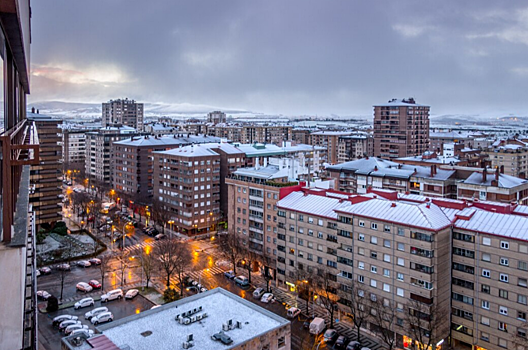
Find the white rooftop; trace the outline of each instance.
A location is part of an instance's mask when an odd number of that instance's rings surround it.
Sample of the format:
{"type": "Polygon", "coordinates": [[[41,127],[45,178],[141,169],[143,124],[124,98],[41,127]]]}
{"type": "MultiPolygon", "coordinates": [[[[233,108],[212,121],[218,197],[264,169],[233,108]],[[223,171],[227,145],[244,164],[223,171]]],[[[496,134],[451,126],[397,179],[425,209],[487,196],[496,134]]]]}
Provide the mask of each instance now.
{"type": "Polygon", "coordinates": [[[378,107],[376,106],[385,107],[391,107],[395,106],[400,107],[400,106],[417,107],[428,107],[430,106],[415,103],[413,99],[412,103],[410,100],[400,99],[393,99],[384,104],[378,104],[373,106],[378,107]]]}
{"type": "MultiPolygon", "coordinates": [[[[492,181],[496,179],[496,174],[493,172],[488,172],[486,177],[486,181],[484,181],[482,172],[473,172],[467,179],[462,182],[465,184],[477,185],[486,186],[492,186],[492,181]]],[[[502,188],[512,188],[527,184],[528,184],[528,180],[527,180],[512,176],[503,174],[499,174],[498,182],[497,187],[502,188]]]]}
{"type": "Polygon", "coordinates": [[[181,349],[189,334],[193,334],[194,344],[193,349],[222,350],[238,346],[254,338],[289,324],[289,321],[269,311],[220,288],[212,290],[176,301],[151,310],[144,311],[138,315],[134,315],[97,327],[104,335],[121,348],[128,346],[132,349],[137,350],[145,349],[168,350],[181,349]],[[234,342],[228,346],[211,339],[212,335],[222,331],[222,325],[230,320],[235,324],[238,320],[242,326],[225,332],[234,342]],[[174,320],[177,315],[202,306],[202,310],[194,315],[207,313],[207,317],[187,325],[181,324],[174,320]],[[145,337],[145,332],[153,332],[145,337]]]}
{"type": "Polygon", "coordinates": [[[336,219],[339,217],[335,211],[337,209],[351,206],[351,202],[344,201],[340,198],[335,198],[320,196],[322,195],[306,194],[301,191],[297,191],[290,194],[277,202],[277,207],[281,208],[329,218],[336,219]]]}
{"type": "Polygon", "coordinates": [[[528,218],[519,215],[515,215],[498,213],[472,208],[467,208],[459,212],[460,215],[464,215],[473,213],[469,220],[457,219],[453,225],[457,228],[470,230],[500,236],[524,240],[528,240],[528,218]]]}

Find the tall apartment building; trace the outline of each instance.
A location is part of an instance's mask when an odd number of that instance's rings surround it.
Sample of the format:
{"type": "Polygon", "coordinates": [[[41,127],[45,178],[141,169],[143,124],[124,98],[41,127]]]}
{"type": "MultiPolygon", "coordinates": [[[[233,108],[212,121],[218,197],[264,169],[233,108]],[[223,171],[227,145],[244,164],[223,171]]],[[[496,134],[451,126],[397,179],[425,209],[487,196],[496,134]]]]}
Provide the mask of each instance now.
{"type": "Polygon", "coordinates": [[[500,140],[495,143],[489,148],[482,152],[488,155],[492,168],[499,168],[502,173],[513,176],[522,178],[526,178],[528,173],[528,147],[527,145],[516,140],[500,140]]]}
{"type": "Polygon", "coordinates": [[[164,204],[164,209],[168,211],[175,222],[175,229],[190,235],[214,232],[223,212],[227,213],[227,186],[225,182],[225,178],[244,164],[244,153],[229,144],[222,143],[200,144],[182,147],[164,152],[153,152],[154,160],[154,197],[164,204]]]}
{"type": "Polygon", "coordinates": [[[111,147],[112,186],[121,197],[142,205],[148,205],[152,203],[153,191],[153,183],[152,179],[153,169],[153,161],[152,152],[163,151],[192,144],[215,142],[219,142],[220,139],[203,135],[176,134],[169,136],[138,136],[114,142],[111,147]]]}
{"type": "Polygon", "coordinates": [[[36,282],[36,258],[35,239],[36,229],[33,209],[29,203],[30,183],[30,166],[39,164],[39,136],[35,124],[26,119],[26,96],[29,92],[30,62],[30,8],[28,0],[5,0],[0,3],[0,70],[0,89],[3,102],[0,108],[0,148],[2,156],[0,160],[0,267],[0,297],[4,317],[0,317],[0,349],[38,349],[36,282]]]}
{"type": "Polygon", "coordinates": [[[420,155],[429,149],[429,106],[417,104],[413,98],[398,100],[392,98],[388,103],[374,106],[374,155],[386,159],[390,159],[409,156],[420,155]]]}
{"type": "Polygon", "coordinates": [[[292,141],[303,144],[310,144],[310,135],[312,131],[316,131],[316,130],[304,128],[293,128],[292,131],[292,141]]]}
{"type": "Polygon", "coordinates": [[[63,164],[66,166],[76,166],[80,164],[84,167],[86,156],[86,134],[87,130],[71,129],[63,129],[62,134],[62,146],[63,164]]]}
{"type": "Polygon", "coordinates": [[[216,124],[226,123],[227,121],[227,119],[226,114],[220,111],[214,111],[207,114],[207,120],[209,123],[216,124]]]}
{"type": "Polygon", "coordinates": [[[144,125],[143,119],[144,111],[143,103],[138,103],[134,100],[129,100],[127,98],[123,99],[111,100],[105,103],[102,103],[102,123],[103,127],[121,125],[127,126],[135,129],[140,132],[143,131],[144,125]]]}
{"type": "MultiPolygon", "coordinates": [[[[291,141],[292,126],[286,125],[270,125],[248,124],[239,125],[219,124],[220,125],[208,126],[207,129],[207,134],[213,136],[224,138],[232,142],[238,142],[247,144],[258,143],[280,145],[285,141],[291,141]]],[[[196,130],[196,126],[192,126],[186,126],[187,130],[196,130]]]]}
{"type": "Polygon", "coordinates": [[[30,197],[30,202],[35,212],[35,222],[38,227],[43,224],[52,224],[58,221],[62,220],[62,211],[60,195],[62,193],[61,182],[59,178],[62,174],[62,168],[61,163],[62,159],[61,136],[61,131],[58,125],[62,123],[61,120],[40,114],[28,113],[27,116],[28,120],[33,122],[39,135],[40,144],[39,157],[39,164],[31,166],[31,182],[34,189],[30,197]]]}
{"type": "MultiPolygon", "coordinates": [[[[306,276],[323,270],[332,282],[326,287],[342,312],[352,312],[351,305],[358,302],[351,293],[357,293],[364,308],[369,309],[371,300],[381,300],[385,307],[396,310],[391,325],[397,340],[396,346],[410,348],[417,339],[408,315],[417,315],[424,320],[433,320],[420,325],[426,334],[434,334],[435,343],[449,345],[449,336],[456,349],[515,349],[518,344],[526,344],[528,292],[528,206],[482,202],[469,203],[449,199],[396,200],[392,191],[380,191],[367,195],[348,195],[331,191],[303,189],[283,196],[277,204],[277,285],[295,292],[300,289],[306,276]]],[[[376,319],[368,316],[364,327],[373,331],[377,329],[376,319]]]]}
{"type": "Polygon", "coordinates": [[[345,131],[318,131],[310,134],[310,143],[311,145],[323,147],[327,149],[327,156],[326,161],[330,164],[337,164],[339,161],[339,139],[344,136],[348,136],[353,134],[353,132],[345,131]]]}
{"type": "Polygon", "coordinates": [[[111,185],[112,181],[111,174],[112,174],[111,157],[112,143],[133,136],[137,136],[138,134],[134,128],[124,126],[114,127],[108,126],[97,131],[87,132],[86,135],[86,150],[85,169],[86,175],[90,182],[95,181],[111,185]]]}
{"type": "Polygon", "coordinates": [[[373,139],[371,134],[365,133],[355,134],[344,136],[339,137],[338,141],[337,158],[338,163],[346,162],[357,159],[365,157],[373,156],[374,153],[373,148],[373,139]]]}

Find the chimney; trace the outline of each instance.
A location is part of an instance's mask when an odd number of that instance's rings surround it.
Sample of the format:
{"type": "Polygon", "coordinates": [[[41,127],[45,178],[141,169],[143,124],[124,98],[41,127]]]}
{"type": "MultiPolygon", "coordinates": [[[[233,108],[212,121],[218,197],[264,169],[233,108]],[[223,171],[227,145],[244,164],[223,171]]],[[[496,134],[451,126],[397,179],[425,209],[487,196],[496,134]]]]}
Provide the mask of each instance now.
{"type": "Polygon", "coordinates": [[[31,113],[35,113],[35,107],[32,107],[31,112],[31,113]]]}
{"type": "Polygon", "coordinates": [[[430,177],[434,177],[434,166],[431,166],[430,169],[430,177]]]}
{"type": "Polygon", "coordinates": [[[500,173],[503,174],[504,174],[504,165],[501,165],[500,168],[500,173]]]}
{"type": "Polygon", "coordinates": [[[487,172],[486,168],[484,168],[482,174],[482,181],[485,182],[487,181],[487,172]]]}
{"type": "Polygon", "coordinates": [[[495,172],[495,180],[498,181],[500,176],[499,169],[497,168],[495,172]]]}

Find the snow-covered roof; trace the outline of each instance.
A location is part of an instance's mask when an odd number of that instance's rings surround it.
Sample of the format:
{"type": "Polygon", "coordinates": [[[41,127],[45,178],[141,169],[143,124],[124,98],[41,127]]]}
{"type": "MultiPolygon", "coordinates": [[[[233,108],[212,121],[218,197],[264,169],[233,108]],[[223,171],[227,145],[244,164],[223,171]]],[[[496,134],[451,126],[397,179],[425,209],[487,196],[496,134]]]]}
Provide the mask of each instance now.
{"type": "Polygon", "coordinates": [[[455,221],[454,226],[457,228],[470,230],[505,237],[524,240],[528,240],[528,218],[518,215],[505,214],[470,208],[466,208],[458,214],[462,215],[469,214],[470,218],[469,220],[459,219],[455,221]],[[473,214],[471,216],[471,210],[473,210],[473,214]]]}
{"type": "Polygon", "coordinates": [[[356,133],[352,131],[319,131],[311,133],[311,135],[326,136],[324,135],[331,136],[346,136],[351,135],[356,133]]]}
{"type": "Polygon", "coordinates": [[[514,208],[513,213],[520,215],[528,216],[528,205],[519,205],[514,208]]]}
{"type": "Polygon", "coordinates": [[[156,153],[166,155],[172,155],[184,157],[199,157],[203,156],[220,155],[215,152],[210,148],[199,144],[193,145],[181,147],[165,151],[155,152],[152,153],[156,153]]]}
{"type": "Polygon", "coordinates": [[[396,222],[401,225],[416,227],[436,231],[450,226],[451,222],[439,206],[431,203],[414,204],[403,202],[382,200],[378,199],[373,199],[367,201],[348,206],[338,209],[338,211],[353,215],[362,216],[388,222],[396,222]]]}
{"type": "Polygon", "coordinates": [[[288,177],[289,173],[288,169],[284,168],[280,168],[276,165],[268,165],[265,167],[260,167],[257,169],[254,167],[240,168],[233,173],[234,175],[251,177],[265,179],[272,179],[279,178],[288,177]]]}
{"type": "Polygon", "coordinates": [[[297,191],[290,194],[277,202],[277,207],[281,208],[305,213],[328,218],[337,219],[338,215],[335,211],[336,209],[351,206],[351,203],[347,201],[342,202],[341,199],[337,198],[326,197],[321,195],[307,194],[301,191],[297,191]]]}
{"type": "Polygon", "coordinates": [[[458,139],[467,139],[471,137],[472,135],[471,133],[463,131],[457,131],[439,132],[435,132],[431,131],[430,134],[430,138],[437,138],[458,139]]]}
{"type": "Polygon", "coordinates": [[[118,145],[139,146],[167,146],[188,145],[194,143],[203,143],[220,142],[221,140],[220,138],[204,135],[191,135],[188,137],[179,137],[176,135],[165,135],[160,137],[150,136],[138,136],[123,140],[115,142],[113,143],[118,145]]]}
{"type": "MultiPolygon", "coordinates": [[[[493,172],[487,174],[486,181],[483,181],[483,174],[480,172],[473,172],[467,179],[462,182],[465,184],[477,185],[486,186],[492,186],[492,181],[495,180],[496,176],[493,172]]],[[[528,184],[528,180],[523,179],[508,175],[503,174],[499,174],[498,185],[497,187],[502,188],[513,188],[524,184],[528,184]]]]}
{"type": "Polygon", "coordinates": [[[193,334],[194,344],[193,349],[206,349],[210,350],[223,349],[239,346],[254,338],[288,325],[289,321],[263,308],[220,288],[216,288],[207,292],[184,298],[174,302],[121,319],[97,327],[105,336],[118,346],[123,349],[127,346],[131,349],[147,349],[166,350],[181,349],[189,334],[193,334]],[[211,336],[222,330],[222,325],[227,323],[230,319],[235,325],[238,320],[241,324],[241,328],[235,328],[225,332],[234,342],[229,346],[224,345],[220,342],[212,340],[211,336]],[[179,324],[175,319],[176,315],[202,307],[202,311],[193,315],[207,313],[207,317],[199,321],[187,325],[179,324]],[[146,337],[145,332],[152,332],[146,337]]]}
{"type": "Polygon", "coordinates": [[[393,99],[387,103],[374,105],[374,107],[392,107],[396,106],[397,107],[403,106],[414,107],[428,107],[430,106],[414,103],[409,103],[407,100],[403,99],[393,99]]]}
{"type": "Polygon", "coordinates": [[[241,151],[245,153],[247,157],[251,157],[280,155],[284,155],[292,153],[301,152],[310,152],[313,150],[327,150],[324,147],[301,144],[294,145],[288,144],[283,146],[279,146],[272,144],[246,144],[234,143],[233,145],[241,151]]]}
{"type": "Polygon", "coordinates": [[[426,158],[424,159],[422,155],[418,156],[414,156],[397,158],[398,160],[405,161],[416,161],[434,164],[442,164],[459,163],[460,159],[456,157],[451,157],[440,155],[434,158],[426,158]]]}

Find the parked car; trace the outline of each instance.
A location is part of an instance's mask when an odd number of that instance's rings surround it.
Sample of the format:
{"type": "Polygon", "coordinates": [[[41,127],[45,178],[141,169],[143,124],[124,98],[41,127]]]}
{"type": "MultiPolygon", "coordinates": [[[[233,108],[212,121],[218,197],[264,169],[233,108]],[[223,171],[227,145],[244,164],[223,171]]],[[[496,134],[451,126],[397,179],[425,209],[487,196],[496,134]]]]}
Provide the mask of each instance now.
{"type": "Polygon", "coordinates": [[[202,293],[208,291],[208,289],[204,287],[201,287],[200,289],[200,293],[202,293]]]}
{"type": "Polygon", "coordinates": [[[47,267],[43,267],[39,269],[40,273],[44,275],[51,274],[51,268],[47,267]]]}
{"type": "Polygon", "coordinates": [[[319,317],[315,317],[311,322],[309,326],[310,333],[313,334],[317,335],[321,333],[326,327],[326,324],[324,319],[319,317]]]}
{"type": "Polygon", "coordinates": [[[48,300],[51,295],[51,294],[46,291],[40,290],[41,291],[37,291],[37,298],[43,300],[48,300]]]}
{"type": "Polygon", "coordinates": [[[75,325],[71,325],[67,327],[66,327],[64,331],[65,335],[69,335],[70,334],[75,330],[80,330],[85,329],[83,330],[88,330],[88,326],[87,325],[77,324],[73,324],[75,325]]]}
{"type": "Polygon", "coordinates": [[[74,304],[74,309],[77,310],[81,308],[93,306],[94,304],[94,299],[90,297],[86,298],[84,298],[80,300],[74,304]]]}
{"type": "Polygon", "coordinates": [[[234,272],[234,271],[231,270],[229,271],[224,272],[224,276],[229,279],[233,280],[236,276],[234,272]]]}
{"type": "Polygon", "coordinates": [[[192,286],[194,281],[191,277],[187,276],[186,278],[185,276],[184,283],[187,286],[192,286]]]}
{"type": "Polygon", "coordinates": [[[264,288],[257,288],[253,293],[253,297],[256,299],[260,299],[266,291],[265,292],[264,288]]]}
{"type": "Polygon", "coordinates": [[[57,265],[57,269],[63,271],[69,271],[71,270],[71,266],[69,264],[65,263],[62,263],[57,265]]]}
{"type": "Polygon", "coordinates": [[[59,331],[63,331],[69,326],[76,324],[81,324],[81,322],[77,320],[65,320],[59,324],[59,331]]]}
{"type": "Polygon", "coordinates": [[[150,308],[151,309],[155,309],[159,307],[161,307],[161,305],[155,305],[150,308]]]}
{"type": "Polygon", "coordinates": [[[211,335],[212,340],[221,342],[225,345],[228,345],[233,343],[233,340],[226,334],[222,331],[215,333],[212,337],[211,335]]]}
{"type": "Polygon", "coordinates": [[[136,289],[130,289],[130,291],[129,289],[125,295],[125,299],[132,299],[138,295],[139,291],[136,289]]]}
{"type": "Polygon", "coordinates": [[[90,329],[86,329],[82,328],[84,329],[76,329],[71,332],[71,335],[84,334],[89,338],[93,336],[94,335],[94,331],[90,329]]]}
{"type": "Polygon", "coordinates": [[[85,260],[81,260],[77,262],[77,264],[78,266],[86,268],[86,267],[90,267],[91,265],[91,263],[89,261],[85,260]]]}
{"type": "Polygon", "coordinates": [[[106,312],[108,312],[108,308],[106,307],[99,307],[92,309],[92,310],[85,313],[85,319],[89,320],[94,316],[101,313],[106,312]]]}
{"type": "Polygon", "coordinates": [[[94,289],[100,289],[101,287],[101,283],[96,280],[90,280],[88,284],[94,289]]]}
{"type": "Polygon", "coordinates": [[[327,343],[331,344],[335,342],[339,336],[338,332],[334,329],[329,329],[324,333],[323,340],[326,344],[327,343]]]}
{"type": "Polygon", "coordinates": [[[235,283],[243,287],[249,286],[249,281],[247,277],[243,276],[238,276],[234,278],[235,283]]]}
{"type": "Polygon", "coordinates": [[[52,325],[54,326],[58,326],[61,322],[68,320],[74,320],[74,321],[78,320],[78,316],[77,316],[65,314],[57,316],[53,319],[52,325]]]}
{"type": "Polygon", "coordinates": [[[340,335],[337,339],[334,345],[334,349],[346,349],[347,346],[350,340],[346,336],[342,335],[340,335]]]}
{"type": "Polygon", "coordinates": [[[110,291],[107,293],[102,295],[101,298],[101,302],[106,302],[117,299],[121,299],[123,296],[123,291],[120,289],[117,289],[110,291]]]}
{"type": "Polygon", "coordinates": [[[103,312],[91,318],[91,320],[90,320],[92,324],[97,325],[100,323],[108,322],[112,322],[113,320],[113,314],[110,312],[103,312]]]}
{"type": "MultiPolygon", "coordinates": [[[[78,193],[82,193],[83,191],[79,188],[75,188],[74,187],[73,192],[78,193]]],[[[69,186],[71,186],[70,184],[69,186]]]]}
{"type": "Polygon", "coordinates": [[[294,318],[298,316],[301,312],[300,308],[292,307],[287,311],[287,317],[290,318],[294,318]]]}
{"type": "Polygon", "coordinates": [[[91,292],[93,289],[93,287],[87,283],[85,282],[80,282],[76,285],[76,289],[85,293],[91,292]]]}
{"type": "Polygon", "coordinates": [[[360,350],[361,348],[361,344],[357,341],[352,341],[347,345],[346,350],[360,350]]]}
{"type": "Polygon", "coordinates": [[[37,269],[35,272],[35,276],[38,277],[42,276],[41,275],[41,272],[37,269]]]}
{"type": "Polygon", "coordinates": [[[262,297],[260,301],[264,303],[268,303],[272,301],[274,297],[272,293],[265,293],[262,297]]]}
{"type": "Polygon", "coordinates": [[[166,235],[162,233],[159,234],[155,236],[155,240],[161,240],[167,237],[166,236],[166,235]]]}
{"type": "Polygon", "coordinates": [[[99,265],[101,264],[101,260],[98,258],[92,258],[88,260],[92,265],[99,265]]]}

